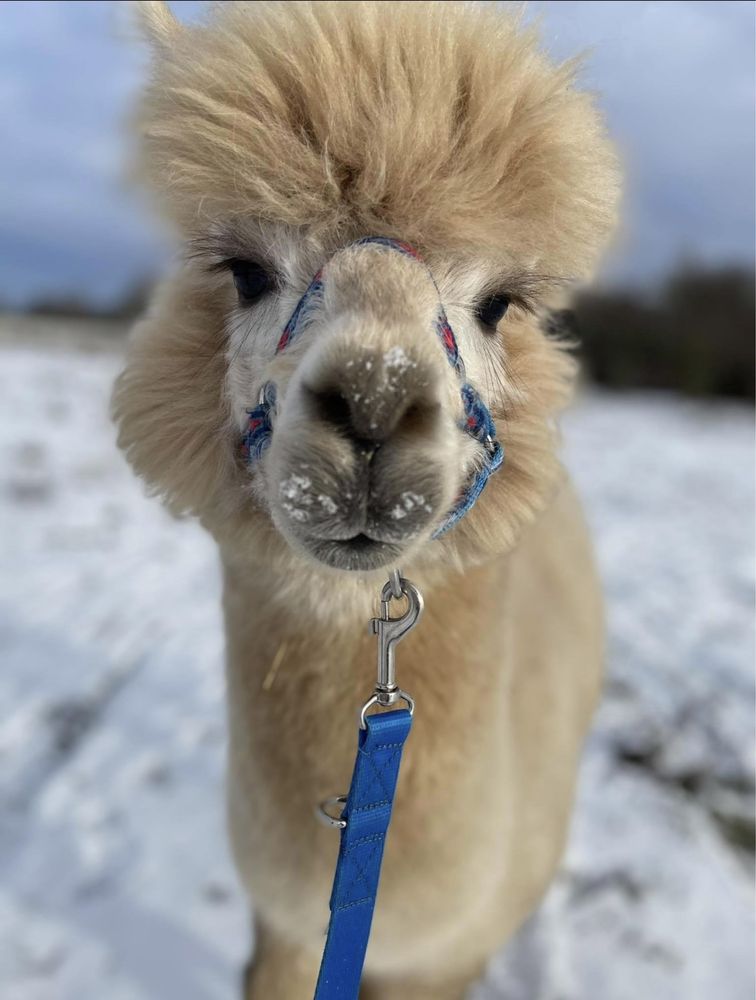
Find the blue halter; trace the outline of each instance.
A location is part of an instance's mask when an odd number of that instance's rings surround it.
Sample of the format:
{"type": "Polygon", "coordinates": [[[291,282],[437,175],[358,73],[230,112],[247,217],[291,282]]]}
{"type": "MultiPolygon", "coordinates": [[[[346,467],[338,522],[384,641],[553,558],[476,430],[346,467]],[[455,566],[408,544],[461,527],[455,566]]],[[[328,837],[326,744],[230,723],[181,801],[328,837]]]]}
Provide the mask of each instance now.
{"type": "MultiPolygon", "coordinates": [[[[447,357],[461,381],[460,391],[464,414],[460,424],[461,429],[479,442],[485,450],[483,461],[473,474],[451,510],[433,533],[433,539],[441,536],[455,524],[471,509],[483,490],[491,474],[503,464],[504,451],[497,438],[495,425],[489,410],[476,390],[466,379],[464,365],[458,349],[458,345],[439,296],[438,311],[434,326],[447,357]]],[[[247,463],[251,464],[261,456],[270,443],[273,429],[272,418],[276,403],[276,386],[269,380],[262,387],[260,404],[247,411],[248,418],[246,430],[242,439],[242,455],[247,463]]],[[[276,348],[276,354],[281,353],[299,336],[307,325],[307,321],[322,292],[324,279],[322,267],[316,274],[297,304],[282,333],[276,348]]],[[[418,252],[407,243],[384,237],[364,237],[351,246],[376,245],[399,252],[426,267],[431,280],[438,291],[435,279],[418,252]]]]}

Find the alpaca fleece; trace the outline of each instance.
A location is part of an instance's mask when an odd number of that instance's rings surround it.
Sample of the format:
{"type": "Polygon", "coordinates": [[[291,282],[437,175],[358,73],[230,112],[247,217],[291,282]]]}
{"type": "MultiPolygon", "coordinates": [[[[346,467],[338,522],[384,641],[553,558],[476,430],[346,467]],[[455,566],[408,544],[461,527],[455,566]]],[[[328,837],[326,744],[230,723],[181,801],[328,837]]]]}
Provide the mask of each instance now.
{"type": "Polygon", "coordinates": [[[535,32],[495,4],[325,1],[217,4],[198,25],[181,26],[159,1],[139,4],[139,23],[153,50],[151,75],[138,115],[138,170],[186,251],[134,331],[112,402],[119,443],[135,470],[174,513],[196,516],[217,540],[222,561],[228,655],[229,827],[237,868],[256,910],[256,949],[245,984],[246,1000],[309,1000],[317,973],[337,842],[311,820],[313,804],[346,788],[354,753],[355,711],[369,693],[375,649],[364,628],[386,566],[337,562],[351,537],[355,488],[392,554],[426,597],[424,621],[401,646],[401,682],[416,700],[417,712],[403,766],[364,979],[364,1000],[461,1000],[489,957],[530,913],[553,876],[565,840],[579,753],[600,687],[603,633],[598,585],[581,511],[558,461],[555,416],[568,400],[576,367],[564,346],[544,333],[541,320],[573,281],[589,277],[614,224],[618,189],[617,163],[590,96],[575,88],[575,62],[555,66],[539,52],[535,32]],[[471,380],[492,413],[507,459],[466,517],[438,540],[430,538],[434,515],[448,509],[481,458],[481,443],[460,431],[460,381],[430,333],[439,302],[431,281],[402,256],[351,245],[369,235],[416,245],[433,274],[471,380]],[[278,397],[271,445],[249,469],[238,453],[245,422],[265,382],[275,382],[278,397]],[[281,331],[314,274],[330,258],[328,280],[309,317],[307,334],[276,354],[281,331]],[[365,467],[349,433],[332,419],[334,397],[350,416],[390,426],[365,467]],[[271,274],[271,292],[252,304],[239,301],[228,261],[253,261],[271,274]],[[504,292],[511,304],[496,328],[482,329],[479,303],[504,292]]]}

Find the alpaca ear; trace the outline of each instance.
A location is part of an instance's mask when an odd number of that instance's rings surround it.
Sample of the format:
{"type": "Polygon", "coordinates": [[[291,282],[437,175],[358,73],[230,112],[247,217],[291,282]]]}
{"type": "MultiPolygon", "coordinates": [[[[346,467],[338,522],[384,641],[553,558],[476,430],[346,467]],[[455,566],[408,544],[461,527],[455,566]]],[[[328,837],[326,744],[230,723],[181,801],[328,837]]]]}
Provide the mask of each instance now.
{"type": "Polygon", "coordinates": [[[155,49],[163,49],[168,47],[172,40],[180,29],[180,24],[170,9],[167,3],[162,0],[132,0],[131,5],[132,20],[140,35],[144,39],[155,49]]]}

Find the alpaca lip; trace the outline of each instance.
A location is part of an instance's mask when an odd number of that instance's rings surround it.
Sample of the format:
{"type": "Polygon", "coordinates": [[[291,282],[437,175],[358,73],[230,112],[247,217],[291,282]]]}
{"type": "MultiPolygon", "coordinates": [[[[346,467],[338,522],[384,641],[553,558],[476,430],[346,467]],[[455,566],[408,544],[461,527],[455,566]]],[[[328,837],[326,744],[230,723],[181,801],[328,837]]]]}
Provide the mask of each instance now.
{"type": "Polygon", "coordinates": [[[310,537],[302,540],[311,555],[327,565],[334,568],[352,571],[363,571],[377,569],[389,564],[402,552],[402,545],[377,540],[363,533],[359,533],[349,538],[341,540],[310,537]]]}

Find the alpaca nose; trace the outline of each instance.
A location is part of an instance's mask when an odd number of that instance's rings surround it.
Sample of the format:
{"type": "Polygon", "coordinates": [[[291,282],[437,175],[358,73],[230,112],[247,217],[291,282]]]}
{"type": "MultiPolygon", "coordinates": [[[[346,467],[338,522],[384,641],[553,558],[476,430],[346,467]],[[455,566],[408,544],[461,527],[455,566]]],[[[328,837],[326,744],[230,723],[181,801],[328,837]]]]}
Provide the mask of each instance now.
{"type": "Polygon", "coordinates": [[[351,357],[337,369],[323,374],[314,384],[304,387],[309,400],[312,417],[338,430],[341,435],[350,439],[359,450],[371,454],[390,439],[421,434],[430,427],[440,408],[432,391],[430,373],[421,362],[413,359],[401,349],[394,348],[381,357],[373,352],[351,357]]]}

